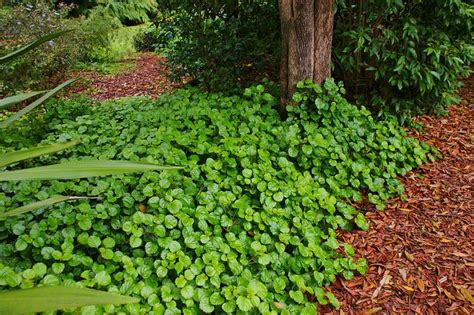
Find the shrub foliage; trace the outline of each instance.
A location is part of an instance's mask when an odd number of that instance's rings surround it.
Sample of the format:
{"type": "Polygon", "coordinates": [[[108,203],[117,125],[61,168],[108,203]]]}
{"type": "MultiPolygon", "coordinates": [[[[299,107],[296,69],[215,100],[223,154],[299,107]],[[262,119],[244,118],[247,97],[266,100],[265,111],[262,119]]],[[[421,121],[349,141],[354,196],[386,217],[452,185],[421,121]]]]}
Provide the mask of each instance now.
{"type": "MultiPolygon", "coordinates": [[[[83,143],[59,154],[29,163],[44,165],[60,159],[75,160],[90,156],[101,159],[145,160],[152,163],[184,166],[184,171],[163,173],[151,172],[140,175],[125,175],[85,180],[1,183],[0,211],[57,194],[102,195],[102,200],[60,205],[55,211],[42,210],[6,219],[0,226],[0,286],[27,288],[39,283],[52,284],[80,281],[84,286],[101,288],[142,298],[142,304],[125,306],[130,313],[154,311],[172,313],[259,311],[266,314],[272,311],[288,314],[314,314],[314,304],[307,302],[310,294],[320,303],[338,306],[338,301],[325,287],[339,275],[349,279],[357,272],[365,273],[365,259],[355,260],[352,246],[339,244],[336,238],[336,229],[368,228],[365,217],[351,205],[365,197],[382,209],[384,200],[404,190],[397,177],[433,157],[430,148],[411,138],[394,122],[377,122],[366,109],[358,109],[345,100],[343,86],[328,80],[322,88],[309,82],[301,82],[295,100],[299,105],[291,108],[288,119],[282,123],[275,108],[277,101],[260,86],[247,89],[244,97],[227,97],[220,94],[203,94],[195,90],[181,90],[153,101],[133,99],[98,105],[89,109],[90,113],[74,118],[72,112],[79,111],[73,99],[56,108],[57,117],[49,122],[50,132],[44,143],[81,139],[83,143]]],[[[120,307],[106,306],[105,311],[117,312],[120,307]]],[[[26,126],[20,134],[29,132],[26,126]]]]}
{"type": "Polygon", "coordinates": [[[155,35],[158,47],[163,46],[171,36],[172,48],[167,56],[176,69],[176,77],[179,78],[183,75],[190,75],[199,80],[210,90],[232,90],[246,82],[249,71],[258,77],[262,77],[261,72],[275,63],[279,46],[279,25],[276,1],[258,1],[254,0],[238,1],[217,1],[207,0],[203,1],[159,0],[158,5],[162,13],[156,22],[158,34],[155,35]],[[165,32],[166,36],[160,34],[161,29],[165,32]]]}
{"type": "MultiPolygon", "coordinates": [[[[458,79],[469,74],[469,67],[474,58],[472,21],[474,12],[473,6],[468,1],[456,0],[411,1],[373,0],[368,1],[338,0],[336,4],[335,27],[333,45],[333,76],[345,83],[351,96],[378,114],[384,112],[406,116],[412,113],[439,112],[447,105],[455,101],[454,95],[460,85],[458,79]]],[[[280,32],[277,0],[269,1],[165,1],[159,1],[160,8],[168,14],[167,18],[157,22],[157,29],[145,38],[148,42],[155,40],[156,44],[146,45],[162,48],[170,37],[174,39],[168,53],[171,63],[179,66],[177,72],[187,74],[204,81],[206,88],[225,90],[246,82],[245,78],[249,69],[257,69],[252,74],[255,79],[264,73],[276,79],[277,71],[263,71],[278,68],[280,32]]]]}
{"type": "Polygon", "coordinates": [[[343,79],[351,93],[358,97],[362,97],[381,115],[383,111],[403,115],[411,113],[442,112],[446,106],[456,101],[455,94],[460,86],[459,77],[468,75],[470,63],[474,60],[473,32],[472,23],[474,16],[473,6],[462,0],[404,1],[381,0],[362,1],[345,0],[340,2],[334,37],[335,74],[339,79],[343,79]]]}

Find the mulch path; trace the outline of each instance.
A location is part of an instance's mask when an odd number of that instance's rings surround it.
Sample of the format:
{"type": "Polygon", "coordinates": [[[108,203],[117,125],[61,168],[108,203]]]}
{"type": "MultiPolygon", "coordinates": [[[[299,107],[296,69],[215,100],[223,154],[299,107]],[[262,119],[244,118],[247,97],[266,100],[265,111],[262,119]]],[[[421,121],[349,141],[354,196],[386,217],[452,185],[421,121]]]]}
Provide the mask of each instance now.
{"type": "Polygon", "coordinates": [[[349,281],[339,280],[329,288],[341,302],[341,309],[336,311],[320,306],[320,313],[325,314],[474,314],[474,189],[473,185],[474,179],[474,76],[471,76],[461,93],[463,100],[461,104],[450,107],[448,117],[437,118],[426,116],[418,118],[424,127],[422,132],[410,131],[411,135],[436,147],[443,155],[443,159],[423,166],[402,179],[406,189],[406,198],[390,200],[384,212],[371,209],[365,214],[370,224],[370,231],[341,232],[338,238],[353,245],[358,255],[367,259],[369,267],[367,275],[357,277],[349,281]]]}
{"type": "Polygon", "coordinates": [[[149,96],[153,98],[170,91],[180,86],[181,82],[172,82],[168,77],[170,71],[165,64],[165,58],[151,53],[141,53],[132,59],[136,66],[132,70],[116,75],[105,75],[89,70],[83,70],[73,74],[74,77],[82,78],[82,83],[77,83],[67,91],[70,93],[83,93],[96,100],[107,100],[130,96],[149,96]]]}

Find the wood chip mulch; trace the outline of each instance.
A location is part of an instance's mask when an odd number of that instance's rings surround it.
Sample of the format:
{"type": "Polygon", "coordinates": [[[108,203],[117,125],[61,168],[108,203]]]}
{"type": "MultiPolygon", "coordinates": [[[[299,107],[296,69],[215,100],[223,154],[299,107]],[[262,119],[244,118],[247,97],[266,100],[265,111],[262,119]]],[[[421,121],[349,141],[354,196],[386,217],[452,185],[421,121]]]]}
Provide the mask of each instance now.
{"type": "Polygon", "coordinates": [[[422,132],[410,131],[411,135],[436,147],[443,154],[443,159],[423,166],[402,179],[406,189],[406,199],[394,199],[389,202],[385,211],[370,209],[366,216],[370,224],[370,231],[340,232],[339,239],[353,245],[358,255],[367,259],[369,267],[366,276],[359,276],[349,281],[339,279],[330,289],[341,302],[341,308],[337,311],[321,306],[319,314],[474,314],[474,187],[474,148],[473,144],[474,118],[474,76],[470,77],[461,93],[463,99],[461,104],[449,107],[449,116],[437,118],[426,116],[418,118],[424,127],[422,132]]]}
{"type": "Polygon", "coordinates": [[[149,96],[153,98],[170,91],[181,85],[181,82],[172,82],[168,77],[170,71],[165,64],[166,60],[162,57],[152,53],[140,53],[132,60],[135,64],[134,69],[117,75],[103,75],[94,71],[82,70],[72,76],[81,78],[82,84],[80,83],[69,89],[68,93],[83,93],[92,98],[100,101],[130,96],[149,96]]]}

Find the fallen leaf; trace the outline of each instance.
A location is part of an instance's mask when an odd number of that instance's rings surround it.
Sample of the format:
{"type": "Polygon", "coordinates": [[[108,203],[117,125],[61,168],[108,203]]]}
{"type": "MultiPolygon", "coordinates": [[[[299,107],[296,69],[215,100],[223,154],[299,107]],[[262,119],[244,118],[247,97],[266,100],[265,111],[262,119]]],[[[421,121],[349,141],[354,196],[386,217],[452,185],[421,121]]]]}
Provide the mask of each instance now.
{"type": "Polygon", "coordinates": [[[401,287],[408,291],[413,292],[415,291],[415,289],[411,287],[403,285],[401,285],[401,287]]]}
{"type": "Polygon", "coordinates": [[[273,303],[276,308],[281,309],[285,309],[285,307],[286,307],[283,303],[274,301],[273,303]]]}
{"type": "Polygon", "coordinates": [[[376,308],[369,309],[367,312],[367,314],[374,314],[378,313],[384,309],[381,307],[374,307],[376,308]]]}
{"type": "Polygon", "coordinates": [[[416,279],[417,286],[420,291],[423,292],[425,291],[425,285],[422,279],[416,279]]]}
{"type": "Polygon", "coordinates": [[[379,284],[379,285],[373,293],[372,295],[372,299],[376,298],[379,294],[384,285],[389,283],[392,277],[389,273],[389,272],[390,271],[386,270],[379,284]]]}
{"type": "Polygon", "coordinates": [[[474,299],[470,292],[464,288],[463,287],[460,291],[463,296],[464,296],[467,301],[469,301],[473,306],[474,304],[474,299]]]}
{"type": "Polygon", "coordinates": [[[455,300],[456,298],[447,290],[444,289],[442,290],[447,297],[451,300],[455,300]]]}
{"type": "Polygon", "coordinates": [[[399,269],[399,272],[403,280],[406,281],[407,275],[407,270],[405,269],[399,269]]]}
{"type": "Polygon", "coordinates": [[[413,255],[412,255],[406,251],[404,251],[405,257],[409,260],[413,262],[414,260],[414,259],[413,255]]]}

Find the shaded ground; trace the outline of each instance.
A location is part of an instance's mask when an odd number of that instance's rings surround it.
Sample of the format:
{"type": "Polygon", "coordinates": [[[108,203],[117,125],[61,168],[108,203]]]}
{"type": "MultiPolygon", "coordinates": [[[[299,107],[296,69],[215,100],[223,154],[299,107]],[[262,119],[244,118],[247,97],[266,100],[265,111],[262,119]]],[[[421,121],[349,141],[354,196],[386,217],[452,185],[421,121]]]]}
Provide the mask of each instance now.
{"type": "Polygon", "coordinates": [[[164,58],[151,53],[143,53],[136,56],[132,61],[136,65],[132,69],[116,75],[103,75],[91,70],[82,70],[72,76],[82,78],[85,82],[70,89],[70,93],[84,93],[94,99],[99,100],[104,100],[130,96],[149,96],[154,98],[161,94],[172,90],[181,84],[169,80],[167,76],[170,72],[168,68],[164,65],[164,58]]]}
{"type": "Polygon", "coordinates": [[[357,253],[367,259],[369,266],[367,275],[347,281],[338,281],[330,289],[340,299],[342,306],[340,311],[330,311],[321,308],[321,313],[346,314],[474,314],[474,187],[474,149],[473,145],[474,117],[474,77],[471,76],[462,92],[463,101],[460,105],[452,106],[449,110],[449,117],[436,118],[424,116],[419,119],[425,126],[422,132],[411,132],[412,136],[436,146],[443,155],[442,160],[426,165],[402,179],[406,189],[406,200],[396,199],[389,202],[386,211],[382,212],[371,209],[367,216],[371,226],[368,232],[360,231],[340,234],[340,239],[353,245],[357,253]]]}

